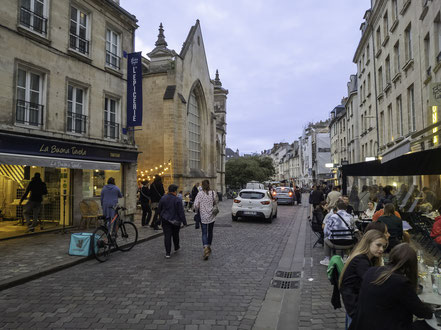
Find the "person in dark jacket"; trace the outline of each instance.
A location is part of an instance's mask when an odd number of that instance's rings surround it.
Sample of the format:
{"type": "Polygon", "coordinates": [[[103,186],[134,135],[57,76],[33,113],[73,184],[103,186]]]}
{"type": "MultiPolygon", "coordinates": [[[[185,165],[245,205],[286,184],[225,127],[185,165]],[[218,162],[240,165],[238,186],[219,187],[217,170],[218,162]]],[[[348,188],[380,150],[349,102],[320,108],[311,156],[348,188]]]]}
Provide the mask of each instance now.
{"type": "Polygon", "coordinates": [[[377,207],[376,210],[377,211],[383,208],[385,204],[390,203],[396,204],[396,197],[392,194],[394,187],[389,185],[388,185],[383,188],[383,195],[377,199],[380,201],[377,203],[377,207]]]}
{"type": "Polygon", "coordinates": [[[311,193],[310,198],[310,202],[313,206],[313,210],[319,205],[321,201],[324,201],[324,195],[321,189],[316,185],[313,186],[313,190],[311,193]]]}
{"type": "Polygon", "coordinates": [[[197,195],[199,192],[199,182],[197,182],[193,187],[190,194],[190,198],[189,209],[191,209],[193,208],[194,200],[195,200],[197,195]]]}
{"type": "MultiPolygon", "coordinates": [[[[107,185],[104,186],[101,192],[101,196],[100,196],[103,215],[106,220],[113,219],[115,212],[114,206],[118,203],[118,199],[123,197],[121,192],[119,188],[115,184],[115,179],[112,177],[110,177],[107,182],[107,185]]],[[[110,220],[109,223],[109,231],[110,229],[110,220]]]]}
{"type": "Polygon", "coordinates": [[[432,308],[421,301],[416,292],[417,286],[417,257],[414,249],[406,243],[402,243],[393,248],[389,256],[389,264],[384,267],[372,267],[365,274],[361,287],[357,305],[357,310],[349,329],[366,330],[377,329],[375,330],[414,329],[413,319],[413,315],[422,318],[428,319],[432,318],[432,308]]]}
{"type": "Polygon", "coordinates": [[[383,252],[387,245],[387,239],[383,232],[376,230],[370,230],[364,234],[362,238],[352,252],[345,264],[340,276],[340,291],[346,311],[350,318],[354,317],[356,312],[358,296],[364,275],[369,268],[373,266],[380,266],[383,252]]]}
{"type": "Polygon", "coordinates": [[[183,207],[182,200],[177,196],[177,192],[178,186],[172,183],[168,188],[168,194],[164,195],[161,199],[158,205],[158,212],[160,216],[162,224],[162,228],[164,233],[164,241],[166,253],[165,258],[170,258],[171,248],[171,241],[173,237],[174,252],[177,252],[180,248],[179,235],[180,227],[183,225],[187,225],[184,208],[183,207]]]}
{"type": "MultiPolygon", "coordinates": [[[[42,197],[48,193],[47,188],[45,183],[41,180],[40,173],[36,172],[23,195],[20,200],[19,205],[21,205],[23,201],[28,195],[30,192],[30,196],[29,200],[25,206],[23,213],[25,217],[28,228],[28,232],[33,232],[38,223],[38,217],[41,209],[42,197]],[[32,225],[30,220],[32,216],[33,220],[32,225]]],[[[41,230],[43,227],[41,224],[41,230]]]]}
{"type": "Polygon", "coordinates": [[[159,230],[159,219],[158,204],[161,198],[165,193],[164,188],[162,183],[162,179],[160,176],[156,176],[150,188],[151,208],[154,212],[152,223],[149,226],[155,230],[159,230]]]}
{"type": "Polygon", "coordinates": [[[403,238],[403,223],[401,219],[395,215],[395,209],[393,203],[389,203],[384,205],[384,214],[378,218],[378,221],[384,223],[387,227],[390,234],[388,250],[385,252],[388,252],[397,245],[402,242],[403,238]]]}
{"type": "Polygon", "coordinates": [[[151,219],[152,213],[152,211],[150,205],[150,190],[148,186],[149,181],[146,180],[142,182],[142,186],[139,191],[139,199],[141,206],[142,210],[142,214],[141,221],[142,226],[147,226],[151,219]]]}

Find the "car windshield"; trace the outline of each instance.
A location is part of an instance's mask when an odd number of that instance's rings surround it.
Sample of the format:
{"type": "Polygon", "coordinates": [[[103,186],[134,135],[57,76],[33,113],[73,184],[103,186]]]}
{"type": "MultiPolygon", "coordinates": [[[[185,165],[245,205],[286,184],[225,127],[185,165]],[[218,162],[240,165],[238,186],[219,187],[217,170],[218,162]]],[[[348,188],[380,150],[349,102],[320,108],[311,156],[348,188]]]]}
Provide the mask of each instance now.
{"type": "Polygon", "coordinates": [[[277,189],[276,187],[276,192],[279,193],[289,193],[290,189],[291,188],[283,187],[278,187],[277,189]]]}
{"type": "Polygon", "coordinates": [[[255,192],[245,191],[240,193],[240,197],[244,199],[260,199],[264,198],[265,194],[260,192],[255,192]]]}

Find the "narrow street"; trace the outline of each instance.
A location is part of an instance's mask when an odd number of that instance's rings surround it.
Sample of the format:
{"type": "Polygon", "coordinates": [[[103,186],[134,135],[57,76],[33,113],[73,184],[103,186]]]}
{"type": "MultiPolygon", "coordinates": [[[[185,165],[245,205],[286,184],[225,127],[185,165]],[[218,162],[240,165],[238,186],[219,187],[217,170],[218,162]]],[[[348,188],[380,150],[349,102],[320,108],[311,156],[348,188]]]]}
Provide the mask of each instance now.
{"type": "Polygon", "coordinates": [[[308,208],[301,206],[279,206],[278,217],[270,224],[254,220],[231,221],[231,216],[225,214],[217,220],[213,240],[213,253],[208,261],[203,261],[200,232],[189,226],[181,231],[181,250],[170,259],[165,260],[162,236],[140,244],[128,253],[114,252],[108,262],[100,264],[93,259],[81,264],[4,291],[0,299],[1,318],[0,328],[47,329],[53,328],[154,329],[291,329],[344,329],[344,312],[334,311],[330,303],[332,288],[326,277],[326,268],[318,263],[322,255],[322,248],[311,249],[314,242],[307,220],[308,208]],[[288,257],[300,263],[302,268],[298,278],[292,279],[298,283],[296,288],[286,290],[270,287],[282,259],[288,257]],[[283,291],[298,297],[298,303],[289,304],[288,294],[277,305],[272,300],[275,292],[283,291]],[[301,248],[291,249],[288,242],[297,237],[292,243],[302,239],[301,248]]]}

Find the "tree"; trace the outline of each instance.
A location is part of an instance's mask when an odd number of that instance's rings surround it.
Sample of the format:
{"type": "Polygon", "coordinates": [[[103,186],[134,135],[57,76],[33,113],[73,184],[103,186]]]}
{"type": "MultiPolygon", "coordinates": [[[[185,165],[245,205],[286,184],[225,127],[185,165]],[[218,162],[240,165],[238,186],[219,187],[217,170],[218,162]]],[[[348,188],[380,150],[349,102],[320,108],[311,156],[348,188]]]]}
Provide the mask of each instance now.
{"type": "Polygon", "coordinates": [[[229,160],[224,167],[226,172],[225,177],[226,185],[232,188],[242,188],[247,182],[254,181],[263,182],[271,179],[271,177],[276,173],[271,158],[265,157],[252,156],[250,157],[242,157],[229,160]]]}

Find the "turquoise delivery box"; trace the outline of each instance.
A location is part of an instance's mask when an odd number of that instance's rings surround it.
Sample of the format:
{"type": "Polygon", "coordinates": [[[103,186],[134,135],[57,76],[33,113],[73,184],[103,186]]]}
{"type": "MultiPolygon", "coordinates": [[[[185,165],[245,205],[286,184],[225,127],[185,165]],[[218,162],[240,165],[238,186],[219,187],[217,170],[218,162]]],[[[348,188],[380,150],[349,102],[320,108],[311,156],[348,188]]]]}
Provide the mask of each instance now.
{"type": "MultiPolygon", "coordinates": [[[[71,235],[69,251],[69,255],[82,256],[88,256],[92,255],[93,251],[92,250],[92,237],[93,233],[73,233],[71,235]]],[[[97,251],[96,244],[97,240],[93,240],[94,242],[95,247],[95,251],[97,251]]]]}

